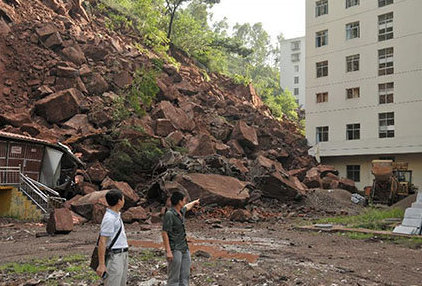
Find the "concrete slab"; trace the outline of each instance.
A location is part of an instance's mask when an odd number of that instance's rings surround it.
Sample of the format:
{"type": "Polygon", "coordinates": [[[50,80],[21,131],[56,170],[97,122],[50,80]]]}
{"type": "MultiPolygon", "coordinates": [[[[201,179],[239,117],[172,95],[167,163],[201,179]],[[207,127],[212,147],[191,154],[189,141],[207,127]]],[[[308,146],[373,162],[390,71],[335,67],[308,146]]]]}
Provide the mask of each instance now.
{"type": "Polygon", "coordinates": [[[417,218],[422,219],[422,208],[416,208],[410,207],[412,208],[407,208],[404,215],[405,218],[417,218]]]}
{"type": "Polygon", "coordinates": [[[412,203],[411,207],[414,208],[422,209],[422,202],[416,202],[412,203]]]}
{"type": "Polygon", "coordinates": [[[417,202],[421,202],[422,204],[422,192],[418,192],[417,195],[416,203],[417,202]]]}
{"type": "Polygon", "coordinates": [[[403,226],[407,226],[420,228],[422,225],[422,219],[406,218],[406,216],[403,220],[401,225],[403,226]]]}
{"type": "Polygon", "coordinates": [[[404,226],[401,225],[394,228],[393,233],[397,233],[406,234],[416,235],[420,234],[420,228],[404,226]]]}

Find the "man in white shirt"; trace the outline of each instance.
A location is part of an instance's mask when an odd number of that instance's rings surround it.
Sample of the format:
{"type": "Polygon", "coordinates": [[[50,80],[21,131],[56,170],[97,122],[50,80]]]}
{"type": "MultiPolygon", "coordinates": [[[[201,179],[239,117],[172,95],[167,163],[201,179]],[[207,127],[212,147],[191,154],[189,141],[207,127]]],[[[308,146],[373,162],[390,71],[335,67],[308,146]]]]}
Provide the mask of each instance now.
{"type": "Polygon", "coordinates": [[[96,272],[99,276],[104,278],[104,286],[124,286],[127,282],[128,260],[128,244],[123,222],[120,216],[120,211],[124,204],[124,197],[121,191],[116,189],[113,189],[106,193],[106,198],[109,208],[107,208],[101,224],[100,237],[98,247],[99,265],[96,272]]]}

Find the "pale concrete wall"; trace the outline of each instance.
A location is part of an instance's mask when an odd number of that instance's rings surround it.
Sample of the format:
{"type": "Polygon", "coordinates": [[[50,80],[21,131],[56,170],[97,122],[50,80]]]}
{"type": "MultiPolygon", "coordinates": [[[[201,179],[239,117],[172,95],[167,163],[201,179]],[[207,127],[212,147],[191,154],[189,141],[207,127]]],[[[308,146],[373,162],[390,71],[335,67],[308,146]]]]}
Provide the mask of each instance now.
{"type": "Polygon", "coordinates": [[[419,14],[422,9],[422,0],[395,0],[393,4],[378,9],[378,1],[360,1],[360,5],[345,10],[345,1],[329,0],[329,14],[315,18],[315,0],[307,0],[306,73],[306,136],[310,145],[316,144],[316,126],[329,126],[329,141],[320,143],[320,156],[327,156],[422,153],[422,129],[417,126],[422,120],[422,56],[422,18],[419,14]],[[394,46],[394,75],[378,76],[378,49],[394,46]],[[378,112],[395,112],[395,138],[378,138],[378,112]],[[393,11],[394,15],[394,39],[378,42],[378,16],[393,11]],[[394,104],[378,104],[378,83],[394,82],[394,104]],[[345,24],[360,20],[360,38],[346,40],[345,24]],[[346,140],[346,124],[361,123],[361,140],[346,140]],[[346,73],[346,56],[360,54],[360,71],[346,73]],[[327,59],[329,63],[329,77],[316,78],[315,63],[327,59]],[[328,46],[315,48],[315,33],[328,28],[328,46]],[[360,87],[360,99],[346,99],[346,88],[360,87]],[[327,103],[316,104],[315,93],[328,91],[329,98],[327,103]]]}
{"type": "Polygon", "coordinates": [[[283,42],[281,46],[280,69],[280,81],[282,89],[288,89],[294,96],[294,88],[299,88],[299,95],[295,96],[299,101],[299,104],[305,107],[305,93],[306,95],[305,86],[305,67],[305,54],[306,50],[305,41],[305,37],[298,37],[300,38],[287,39],[283,42]],[[296,41],[300,41],[300,50],[292,51],[291,47],[291,43],[296,41]],[[296,53],[300,53],[300,57],[298,62],[291,62],[291,55],[296,53]],[[294,84],[294,79],[295,75],[299,77],[299,84],[294,84]],[[299,72],[295,72],[294,68],[295,64],[299,66],[299,72]]]}

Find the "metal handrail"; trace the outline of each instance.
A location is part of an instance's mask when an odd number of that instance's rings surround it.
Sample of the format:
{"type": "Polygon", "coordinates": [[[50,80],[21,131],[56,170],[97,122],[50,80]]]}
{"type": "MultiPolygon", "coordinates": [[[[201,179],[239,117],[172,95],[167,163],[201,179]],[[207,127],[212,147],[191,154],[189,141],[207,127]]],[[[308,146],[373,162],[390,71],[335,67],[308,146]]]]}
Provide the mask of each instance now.
{"type": "Polygon", "coordinates": [[[21,175],[20,173],[23,182],[30,187],[32,191],[38,195],[43,201],[48,202],[48,198],[46,194],[45,194],[33,183],[31,181],[27,176],[21,173],[21,175]]]}
{"type": "Polygon", "coordinates": [[[29,177],[26,178],[29,179],[32,183],[40,188],[41,188],[55,196],[59,197],[60,195],[59,193],[45,185],[29,177]]]}
{"type": "Polygon", "coordinates": [[[34,199],[29,193],[29,192],[26,191],[25,188],[20,188],[21,191],[36,204],[44,213],[47,213],[47,210],[37,202],[38,201],[34,199]]]}
{"type": "Polygon", "coordinates": [[[15,167],[5,166],[1,166],[0,169],[0,185],[20,185],[20,180],[19,175],[21,171],[20,166],[15,167]]]}
{"type": "Polygon", "coordinates": [[[48,200],[48,196],[41,191],[35,184],[33,184],[29,177],[21,173],[20,174],[21,184],[20,189],[23,193],[37,205],[44,213],[48,213],[48,207],[49,205],[48,200]]]}

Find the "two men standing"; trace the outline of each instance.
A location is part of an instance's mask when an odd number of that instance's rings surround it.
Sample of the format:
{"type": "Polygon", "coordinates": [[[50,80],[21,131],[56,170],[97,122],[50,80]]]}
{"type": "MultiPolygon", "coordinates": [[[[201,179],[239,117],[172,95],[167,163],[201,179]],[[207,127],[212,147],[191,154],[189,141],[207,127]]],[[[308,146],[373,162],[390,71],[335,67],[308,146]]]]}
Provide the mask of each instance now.
{"type": "MultiPolygon", "coordinates": [[[[128,260],[128,244],[123,222],[120,216],[120,211],[124,205],[124,197],[121,191],[115,189],[109,191],[106,195],[106,199],[109,206],[107,209],[102,221],[98,245],[98,249],[99,265],[96,271],[99,276],[104,278],[104,286],[124,286],[127,282],[128,260]]],[[[164,216],[162,236],[168,262],[168,286],[188,286],[189,282],[191,259],[186,237],[185,222],[185,216],[186,212],[192,209],[195,205],[199,205],[199,199],[186,204],[186,196],[179,192],[174,192],[171,197],[172,208],[168,210],[164,216]]]]}

